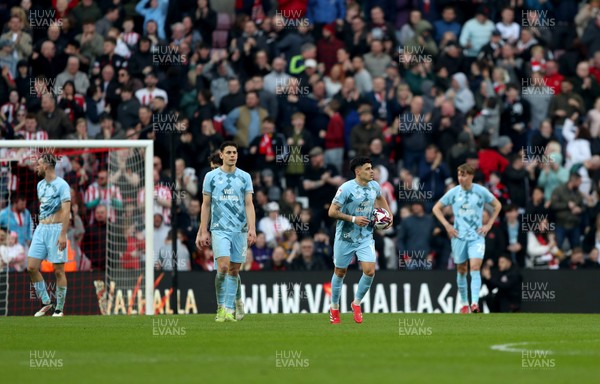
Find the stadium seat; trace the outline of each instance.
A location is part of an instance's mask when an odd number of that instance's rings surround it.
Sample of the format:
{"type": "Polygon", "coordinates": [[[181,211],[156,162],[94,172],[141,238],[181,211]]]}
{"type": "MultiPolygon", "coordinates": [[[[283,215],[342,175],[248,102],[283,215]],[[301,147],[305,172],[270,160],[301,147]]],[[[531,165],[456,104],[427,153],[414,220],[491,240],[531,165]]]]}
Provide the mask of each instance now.
{"type": "Polygon", "coordinates": [[[222,13],[220,11],[217,15],[217,21],[216,30],[222,31],[226,31],[230,29],[231,25],[231,16],[227,13],[222,13]]]}
{"type": "Polygon", "coordinates": [[[213,32],[213,48],[227,48],[227,42],[228,32],[226,31],[220,31],[218,30],[213,32]]]}

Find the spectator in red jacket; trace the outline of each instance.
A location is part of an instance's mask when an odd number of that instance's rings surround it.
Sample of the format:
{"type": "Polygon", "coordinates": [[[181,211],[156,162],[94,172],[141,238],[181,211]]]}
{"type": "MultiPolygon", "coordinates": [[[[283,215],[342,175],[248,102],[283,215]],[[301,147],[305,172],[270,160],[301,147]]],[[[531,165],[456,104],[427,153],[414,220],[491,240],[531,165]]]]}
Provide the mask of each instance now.
{"type": "Polygon", "coordinates": [[[343,118],[339,112],[340,104],[339,100],[333,99],[325,108],[324,112],[329,116],[329,121],[326,131],[320,131],[320,137],[324,138],[325,142],[325,160],[326,164],[331,164],[337,168],[338,172],[342,172],[344,149],[344,122],[343,118]]]}
{"type": "Polygon", "coordinates": [[[278,4],[279,12],[284,18],[289,19],[296,20],[305,17],[307,9],[308,4],[308,0],[278,0],[278,4]]]}
{"type": "Polygon", "coordinates": [[[325,64],[325,74],[328,75],[333,65],[337,63],[337,52],[339,49],[344,48],[344,43],[335,37],[335,27],[331,24],[327,24],[323,27],[322,34],[322,38],[317,43],[317,62],[325,64]]]}
{"type": "MultiPolygon", "coordinates": [[[[496,172],[503,173],[505,169],[509,164],[509,161],[496,150],[491,148],[489,145],[489,138],[483,136],[480,142],[481,149],[478,154],[479,162],[479,168],[484,177],[484,182],[488,183],[491,172],[496,172]]],[[[502,136],[498,138],[498,148],[505,148],[512,144],[507,136],[502,136]]]]}
{"type": "Polygon", "coordinates": [[[563,75],[559,73],[559,69],[558,64],[556,61],[551,60],[546,63],[546,70],[544,78],[544,84],[553,90],[552,94],[556,95],[560,94],[561,90],[561,83],[564,79],[563,75]]]}

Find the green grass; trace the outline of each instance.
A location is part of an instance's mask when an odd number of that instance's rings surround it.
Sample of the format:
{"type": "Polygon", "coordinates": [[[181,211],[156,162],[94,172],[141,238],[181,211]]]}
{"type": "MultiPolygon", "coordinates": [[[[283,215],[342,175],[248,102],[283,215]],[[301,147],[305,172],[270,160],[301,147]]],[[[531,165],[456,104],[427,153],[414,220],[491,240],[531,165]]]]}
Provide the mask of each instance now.
{"type": "Polygon", "coordinates": [[[600,315],[512,314],[462,315],[396,314],[365,314],[363,324],[355,324],[350,314],[343,314],[341,325],[329,325],[327,315],[305,315],[250,315],[239,323],[214,323],[214,315],[146,317],[74,317],[55,318],[11,317],[0,319],[0,377],[4,383],[56,382],[61,383],[232,383],[323,383],[334,382],[357,383],[535,383],[580,383],[597,382],[599,373],[600,343],[600,315]],[[504,352],[491,349],[491,345],[530,342],[513,347],[529,350],[551,350],[550,356],[529,359],[533,365],[554,364],[554,369],[523,369],[521,352],[504,352]],[[53,360],[34,359],[33,364],[56,364],[62,359],[63,368],[31,368],[30,354],[34,351],[41,353],[55,353],[53,360]],[[276,362],[276,354],[282,350],[287,358],[291,350],[296,356],[290,360],[276,362]],[[302,368],[283,368],[295,362],[308,365],[302,368]],[[181,333],[177,335],[155,336],[153,332],[181,333]],[[161,320],[163,327],[153,327],[153,321],[161,320]],[[404,321],[404,335],[400,335],[400,321],[404,321]],[[418,336],[405,333],[430,334],[418,336]]]}

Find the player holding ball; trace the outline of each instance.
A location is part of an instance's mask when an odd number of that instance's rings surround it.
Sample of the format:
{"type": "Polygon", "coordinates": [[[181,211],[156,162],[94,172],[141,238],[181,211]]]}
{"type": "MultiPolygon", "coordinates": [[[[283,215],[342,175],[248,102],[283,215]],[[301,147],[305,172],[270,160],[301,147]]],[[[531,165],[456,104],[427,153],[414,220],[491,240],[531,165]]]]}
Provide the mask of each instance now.
{"type": "MultiPolygon", "coordinates": [[[[328,213],[330,217],[337,219],[334,249],[334,260],[335,268],[331,283],[332,296],[330,314],[330,323],[337,324],[341,322],[339,306],[340,296],[344,278],[349,264],[355,254],[360,262],[363,273],[358,285],[354,300],[351,305],[355,322],[362,323],[362,314],[360,304],[362,299],[368,291],[374,279],[376,255],[373,237],[373,229],[376,224],[372,220],[374,208],[383,208],[390,213],[389,205],[381,193],[380,185],[374,179],[374,174],[370,157],[356,157],[350,161],[350,169],[355,174],[355,178],[346,182],[340,186],[333,200],[328,213]]],[[[388,229],[393,223],[392,217],[388,214],[388,224],[380,229],[388,229]]]]}

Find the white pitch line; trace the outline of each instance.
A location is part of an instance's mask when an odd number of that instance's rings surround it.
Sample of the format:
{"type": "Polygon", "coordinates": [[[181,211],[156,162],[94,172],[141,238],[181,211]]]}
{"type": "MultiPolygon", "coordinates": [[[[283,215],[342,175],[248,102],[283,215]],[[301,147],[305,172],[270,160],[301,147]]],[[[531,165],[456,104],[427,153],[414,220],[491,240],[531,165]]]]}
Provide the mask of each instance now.
{"type": "Polygon", "coordinates": [[[521,348],[516,348],[514,347],[522,345],[535,344],[532,342],[519,342],[517,343],[509,343],[505,344],[493,345],[490,348],[497,351],[506,352],[521,353],[525,351],[529,351],[533,352],[553,354],[553,351],[549,350],[532,350],[521,348]]]}

